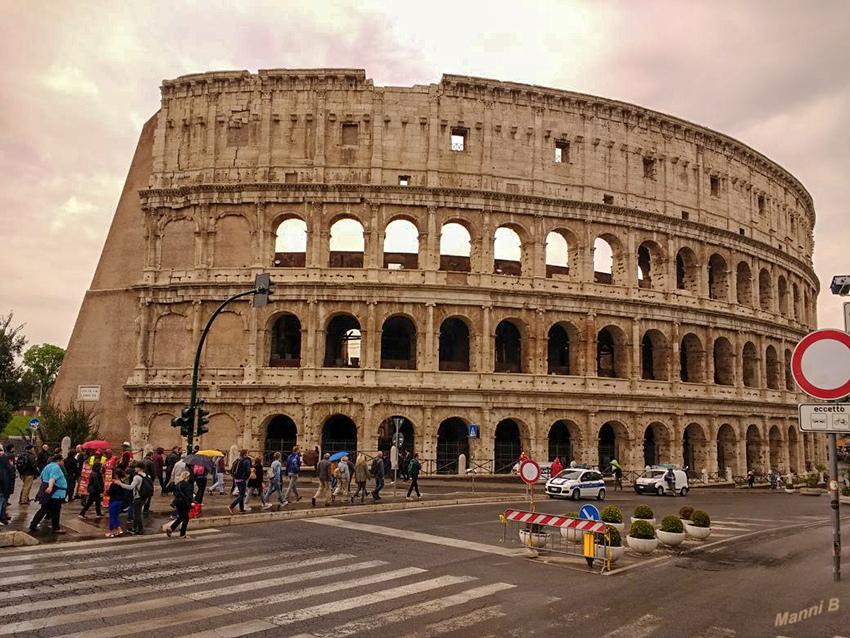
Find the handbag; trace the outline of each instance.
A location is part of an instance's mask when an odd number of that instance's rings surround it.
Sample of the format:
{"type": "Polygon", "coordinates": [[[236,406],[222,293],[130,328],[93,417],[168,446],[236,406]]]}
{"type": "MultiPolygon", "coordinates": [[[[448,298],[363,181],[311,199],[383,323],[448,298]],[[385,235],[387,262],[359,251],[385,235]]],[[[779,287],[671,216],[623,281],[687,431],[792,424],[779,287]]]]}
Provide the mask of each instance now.
{"type": "Polygon", "coordinates": [[[48,494],[46,491],[49,484],[48,482],[42,482],[37,493],[35,497],[36,502],[37,502],[43,506],[48,504],[51,498],[51,494],[48,494]]]}

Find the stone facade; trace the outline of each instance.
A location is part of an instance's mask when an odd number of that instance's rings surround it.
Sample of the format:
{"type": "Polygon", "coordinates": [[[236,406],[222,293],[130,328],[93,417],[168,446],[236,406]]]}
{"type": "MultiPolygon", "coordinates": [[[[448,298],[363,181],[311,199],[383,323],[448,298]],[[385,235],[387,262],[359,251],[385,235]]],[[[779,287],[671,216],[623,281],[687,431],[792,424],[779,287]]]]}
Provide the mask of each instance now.
{"type": "Polygon", "coordinates": [[[449,75],[429,86],[375,87],[360,69],[207,73],[163,82],[161,111],[145,126],[92,287],[86,296],[55,391],[59,399],[76,397],[79,385],[101,386],[100,412],[108,437],[167,446],[180,441],[169,420],[187,400],[194,346],[205,322],[222,299],[250,287],[257,272],[271,272],[276,288],[271,305],[255,310],[248,301],[234,302],[215,323],[203,354],[200,391],[213,415],[202,445],[263,451],[270,426],[277,446],[386,448],[391,416],[405,417],[406,445],[419,450],[427,471],[451,471],[458,452],[469,452],[463,428],[471,422],[482,426],[470,456],[485,471],[505,471],[522,448],[539,460],[559,456],[596,464],[614,456],[634,470],[648,461],[685,462],[698,472],[798,471],[825,458],[824,439],[796,432],[796,404],[801,398],[788,374],[790,353],[799,338],[815,327],[818,281],[812,269],[814,210],[808,191],[786,170],[732,138],[670,116],[603,98],[528,85],[449,75]],[[396,256],[384,251],[386,227],[399,218],[415,225],[419,252],[396,256]],[[330,229],[340,219],[355,219],[362,225],[364,250],[331,251],[330,229]],[[275,253],[280,224],[292,218],[306,224],[306,252],[275,253]],[[441,254],[441,234],[449,223],[461,225],[469,235],[469,257],[441,254]],[[496,259],[493,238],[499,228],[510,228],[522,242],[520,260],[496,259]],[[569,259],[561,265],[547,264],[546,245],[551,232],[564,238],[569,259]],[[611,272],[596,270],[593,249],[598,237],[612,248],[611,272]]]}

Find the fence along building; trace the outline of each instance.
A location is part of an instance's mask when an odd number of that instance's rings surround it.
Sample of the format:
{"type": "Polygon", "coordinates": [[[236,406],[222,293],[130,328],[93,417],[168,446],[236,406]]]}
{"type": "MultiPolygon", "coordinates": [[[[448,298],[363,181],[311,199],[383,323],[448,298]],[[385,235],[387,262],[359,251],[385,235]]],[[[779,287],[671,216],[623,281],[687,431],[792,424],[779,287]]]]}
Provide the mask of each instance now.
{"type": "Polygon", "coordinates": [[[627,469],[667,460],[711,473],[778,470],[800,472],[825,458],[825,441],[796,430],[797,392],[790,375],[790,350],[815,325],[818,282],[812,267],[814,208],[809,192],[786,170],[735,139],[676,118],[613,100],[535,86],[451,75],[432,85],[376,88],[361,69],[210,72],[162,82],[162,108],[144,127],[95,277],[83,303],[55,391],[61,400],[75,397],[81,385],[100,385],[99,411],[106,436],[163,446],[180,443],[169,419],[187,399],[194,346],[203,325],[221,299],[251,286],[256,273],[269,271],[277,285],[273,303],[259,310],[237,301],[215,323],[202,358],[201,393],[213,413],[203,447],[244,447],[256,452],[301,446],[372,452],[389,447],[393,416],[404,417],[405,446],[419,451],[427,471],[453,471],[458,453],[468,453],[467,424],[482,428],[472,456],[486,471],[506,471],[523,449],[536,458],[605,464],[615,456],[627,469]]]}

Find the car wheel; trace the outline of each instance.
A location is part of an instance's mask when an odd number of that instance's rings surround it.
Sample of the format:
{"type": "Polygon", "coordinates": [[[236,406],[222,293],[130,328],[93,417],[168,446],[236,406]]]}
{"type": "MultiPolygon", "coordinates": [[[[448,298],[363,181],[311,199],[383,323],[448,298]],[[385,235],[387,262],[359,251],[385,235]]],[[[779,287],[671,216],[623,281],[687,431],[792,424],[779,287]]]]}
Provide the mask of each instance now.
{"type": "Polygon", "coordinates": [[[552,495],[548,495],[550,499],[554,499],[555,497],[552,495]]]}
{"type": "Polygon", "coordinates": [[[687,487],[683,487],[680,491],[680,496],[684,497],[687,496],[688,492],[689,491],[687,487]]]}
{"type": "Polygon", "coordinates": [[[664,488],[661,486],[657,486],[656,489],[656,494],[659,496],[663,496],[665,492],[664,488]]]}
{"type": "Polygon", "coordinates": [[[580,490],[576,489],[572,492],[571,496],[572,500],[576,501],[579,500],[580,496],[580,490]]]}
{"type": "Polygon", "coordinates": [[[597,496],[597,500],[602,501],[606,500],[605,499],[605,489],[600,489],[598,492],[597,496]]]}

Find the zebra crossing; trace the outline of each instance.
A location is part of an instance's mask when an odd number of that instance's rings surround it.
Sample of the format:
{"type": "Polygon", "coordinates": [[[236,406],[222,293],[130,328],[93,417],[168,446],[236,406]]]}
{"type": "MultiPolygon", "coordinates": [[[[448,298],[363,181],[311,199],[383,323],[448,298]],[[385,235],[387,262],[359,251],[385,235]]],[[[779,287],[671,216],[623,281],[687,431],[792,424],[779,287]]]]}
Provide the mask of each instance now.
{"type": "MultiPolygon", "coordinates": [[[[650,638],[665,629],[676,628],[679,619],[665,619],[652,614],[645,614],[621,625],[616,629],[602,635],[602,638],[650,638]]],[[[753,629],[749,628],[740,632],[734,629],[712,625],[695,634],[692,634],[692,638],[735,638],[753,635],[753,629]]],[[[832,638],[848,638],[843,635],[833,635],[832,638]]],[[[779,633],[775,638],[788,638],[779,633]]],[[[770,635],[760,631],[758,635],[770,635]]]]}
{"type": "Polygon", "coordinates": [[[157,636],[232,637],[253,635],[340,637],[371,634],[387,626],[400,636],[462,635],[468,631],[484,636],[487,622],[506,616],[501,596],[516,586],[506,582],[485,582],[467,573],[434,573],[421,566],[391,564],[382,557],[359,557],[351,551],[313,548],[269,549],[269,540],[212,529],[185,541],[154,536],[68,543],[60,548],[33,547],[0,555],[0,636],[71,636],[88,638],[138,635],[154,632],[157,636]]]}

